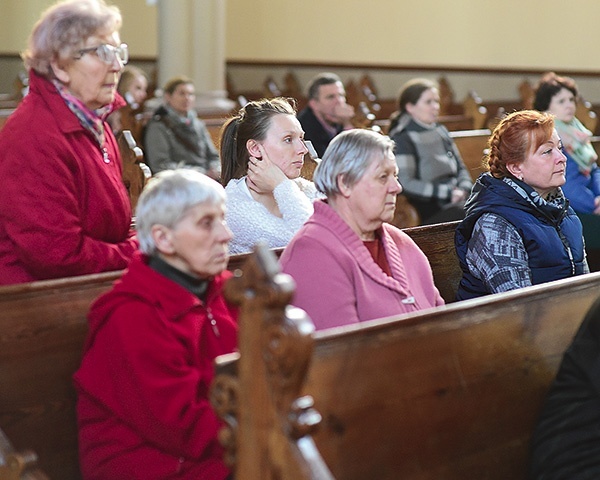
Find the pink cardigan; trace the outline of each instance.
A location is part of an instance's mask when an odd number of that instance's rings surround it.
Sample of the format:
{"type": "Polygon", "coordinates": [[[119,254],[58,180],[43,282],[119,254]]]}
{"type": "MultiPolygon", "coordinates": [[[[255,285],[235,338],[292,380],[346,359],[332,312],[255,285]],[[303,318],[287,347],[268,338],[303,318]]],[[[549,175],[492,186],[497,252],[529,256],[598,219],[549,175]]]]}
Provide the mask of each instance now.
{"type": "Polygon", "coordinates": [[[280,259],[283,271],[291,275],[297,284],[293,304],[305,310],[313,321],[317,329],[327,328],[416,311],[445,304],[434,284],[431,268],[425,255],[410,237],[394,226],[384,223],[380,231],[385,251],[393,277],[386,275],[376,263],[358,236],[325,201],[315,201],[314,213],[286,247],[280,259]]]}

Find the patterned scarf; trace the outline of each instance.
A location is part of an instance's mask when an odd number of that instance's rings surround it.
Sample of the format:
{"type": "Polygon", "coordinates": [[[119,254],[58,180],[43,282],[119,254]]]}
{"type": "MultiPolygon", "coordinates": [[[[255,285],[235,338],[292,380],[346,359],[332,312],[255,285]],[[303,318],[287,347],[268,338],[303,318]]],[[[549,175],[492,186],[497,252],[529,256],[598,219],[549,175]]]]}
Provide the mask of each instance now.
{"type": "Polygon", "coordinates": [[[562,211],[564,209],[568,206],[566,198],[563,193],[561,188],[557,187],[554,191],[550,192],[545,199],[534,189],[523,181],[518,181],[509,177],[505,177],[501,180],[512,187],[519,195],[536,208],[543,208],[546,206],[551,206],[551,208],[557,208],[562,211]]]}
{"type": "Polygon", "coordinates": [[[88,108],[68,90],[66,86],[57,80],[52,80],[58,92],[69,108],[76,116],[79,120],[82,126],[92,134],[102,149],[105,139],[104,134],[104,121],[112,109],[112,103],[93,111],[88,108]]]}
{"type": "Polygon", "coordinates": [[[590,138],[592,134],[576,117],[571,122],[567,123],[557,119],[555,121],[555,127],[565,149],[577,164],[581,172],[588,175],[593,165],[597,159],[596,153],[590,142],[590,138]]]}

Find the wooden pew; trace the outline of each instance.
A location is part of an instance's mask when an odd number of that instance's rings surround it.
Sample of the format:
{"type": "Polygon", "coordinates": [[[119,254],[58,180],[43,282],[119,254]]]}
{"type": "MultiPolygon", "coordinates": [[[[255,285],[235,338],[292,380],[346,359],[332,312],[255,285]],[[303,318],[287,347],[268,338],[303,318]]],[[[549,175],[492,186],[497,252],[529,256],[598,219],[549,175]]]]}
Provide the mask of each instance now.
{"type": "Polygon", "coordinates": [[[217,359],[217,375],[212,390],[212,403],[227,424],[221,435],[238,480],[335,478],[339,480],[369,479],[444,480],[484,479],[489,480],[526,480],[529,439],[543,398],[555,374],[563,354],[583,318],[600,293],[600,272],[392,318],[382,319],[313,333],[303,311],[286,307],[293,294],[293,282],[277,271],[276,261],[259,251],[241,275],[228,285],[228,294],[241,304],[240,353],[217,359]]]}
{"type": "Polygon", "coordinates": [[[9,116],[14,112],[14,108],[0,108],[0,131],[8,119],[9,116]]]}
{"type": "Polygon", "coordinates": [[[213,142],[218,151],[220,147],[220,140],[221,130],[223,125],[227,119],[226,117],[218,118],[204,118],[200,118],[205,124],[213,142]]]}
{"type": "Polygon", "coordinates": [[[462,108],[461,113],[441,115],[438,119],[438,123],[443,124],[451,132],[461,130],[478,130],[485,127],[488,116],[488,111],[487,107],[483,105],[480,97],[474,91],[470,91],[461,105],[462,108]]]}
{"type": "MultiPolygon", "coordinates": [[[[77,456],[77,434],[75,416],[75,392],[70,379],[80,363],[82,346],[87,332],[86,316],[93,300],[111,288],[112,284],[122,275],[121,271],[111,272],[0,287],[0,396],[0,425],[18,449],[32,448],[39,456],[39,464],[54,479],[79,479],[77,456]]],[[[231,256],[228,266],[231,270],[239,269],[248,255],[231,256]]]]}
{"type": "Polygon", "coordinates": [[[113,282],[120,276],[120,271],[62,279],[0,287],[0,405],[0,426],[10,438],[17,449],[31,448],[38,454],[40,467],[52,478],[79,479],[77,455],[77,432],[74,408],[75,404],[75,393],[70,378],[79,365],[82,347],[87,330],[86,315],[92,301],[99,295],[109,289],[113,282]]]}
{"type": "Polygon", "coordinates": [[[395,226],[401,229],[420,226],[421,220],[419,213],[404,194],[399,194],[396,198],[394,217],[390,223],[395,226]]]}
{"type": "Polygon", "coordinates": [[[298,111],[302,110],[307,105],[308,101],[302,87],[299,82],[296,76],[293,72],[290,71],[285,74],[283,79],[284,85],[282,92],[283,96],[288,97],[294,98],[297,102],[296,107],[298,111]]]}
{"type": "Polygon", "coordinates": [[[143,136],[145,127],[147,123],[152,117],[152,111],[144,111],[144,105],[141,105],[133,109],[131,105],[127,104],[121,108],[115,113],[119,116],[120,124],[120,130],[129,130],[131,133],[137,145],[143,145],[143,136]]]}
{"type": "Polygon", "coordinates": [[[577,104],[576,112],[575,116],[579,119],[586,128],[592,132],[592,134],[596,134],[598,130],[598,118],[597,114],[593,109],[593,107],[590,102],[586,101],[582,98],[579,98],[577,104]]]}
{"type": "MultiPolygon", "coordinates": [[[[117,140],[121,156],[123,181],[127,189],[132,211],[134,213],[139,198],[147,180],[147,175],[142,167],[143,159],[143,153],[141,149],[137,144],[131,131],[127,130],[122,130],[117,136],[117,140]]],[[[148,174],[150,176],[149,168],[146,167],[148,174]]]]}
{"type": "Polygon", "coordinates": [[[487,171],[487,167],[482,163],[486,152],[488,140],[492,132],[488,129],[453,131],[449,132],[456,145],[466,166],[470,173],[474,182],[482,172],[487,171]]]}
{"type": "Polygon", "coordinates": [[[435,284],[446,303],[450,303],[455,302],[457,289],[462,276],[462,274],[456,253],[454,243],[454,237],[456,228],[459,223],[458,221],[403,229],[409,235],[426,255],[430,263],[433,273],[435,284]]]}
{"type": "Polygon", "coordinates": [[[30,451],[16,452],[8,438],[0,428],[0,480],[48,480],[48,477],[36,466],[37,456],[34,452],[30,451]]]}
{"type": "Polygon", "coordinates": [[[488,110],[482,103],[481,99],[474,90],[470,90],[462,103],[456,103],[453,89],[445,76],[441,76],[438,80],[438,87],[440,98],[440,117],[439,122],[445,125],[450,131],[457,130],[467,130],[484,128],[488,114],[488,110]]]}
{"type": "MultiPolygon", "coordinates": [[[[86,315],[93,300],[109,289],[122,272],[118,271],[77,277],[0,287],[0,402],[0,426],[11,439],[17,449],[32,449],[38,454],[40,467],[52,478],[79,479],[75,409],[76,395],[70,378],[80,364],[82,346],[87,332],[86,315]]],[[[453,244],[455,222],[406,230],[429,257],[440,293],[448,301],[453,301],[460,274],[453,244]]],[[[235,271],[240,269],[249,255],[235,255],[230,258],[228,270],[235,271]]],[[[275,253],[278,257],[283,249],[276,249],[275,253]]]]}

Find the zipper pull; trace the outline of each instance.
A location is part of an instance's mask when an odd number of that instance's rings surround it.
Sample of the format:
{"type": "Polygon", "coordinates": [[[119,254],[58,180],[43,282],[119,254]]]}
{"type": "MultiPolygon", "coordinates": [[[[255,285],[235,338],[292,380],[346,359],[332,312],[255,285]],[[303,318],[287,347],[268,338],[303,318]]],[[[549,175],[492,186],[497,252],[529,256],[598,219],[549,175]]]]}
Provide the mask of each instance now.
{"type": "Polygon", "coordinates": [[[209,320],[214,333],[217,337],[220,337],[220,333],[218,328],[217,323],[211,312],[210,308],[206,308],[207,314],[209,320]]]}

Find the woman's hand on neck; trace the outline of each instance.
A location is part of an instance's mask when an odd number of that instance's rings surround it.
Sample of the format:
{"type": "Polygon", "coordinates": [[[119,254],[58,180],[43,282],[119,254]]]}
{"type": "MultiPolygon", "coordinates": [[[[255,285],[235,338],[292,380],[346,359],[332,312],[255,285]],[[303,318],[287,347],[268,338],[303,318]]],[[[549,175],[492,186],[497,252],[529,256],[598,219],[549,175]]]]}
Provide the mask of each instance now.
{"type": "Polygon", "coordinates": [[[273,194],[273,190],[263,190],[251,180],[250,176],[246,176],[246,181],[249,191],[253,199],[264,206],[272,215],[283,218],[273,194]]]}
{"type": "Polygon", "coordinates": [[[281,183],[288,179],[283,171],[266,157],[258,158],[251,156],[248,161],[247,182],[250,191],[260,195],[268,194],[272,196],[274,189],[281,183]]]}
{"type": "Polygon", "coordinates": [[[246,182],[253,199],[260,203],[273,215],[281,218],[282,216],[272,191],[281,183],[288,179],[283,171],[266,157],[261,159],[254,157],[250,157],[248,164],[248,168],[246,182]]]}

